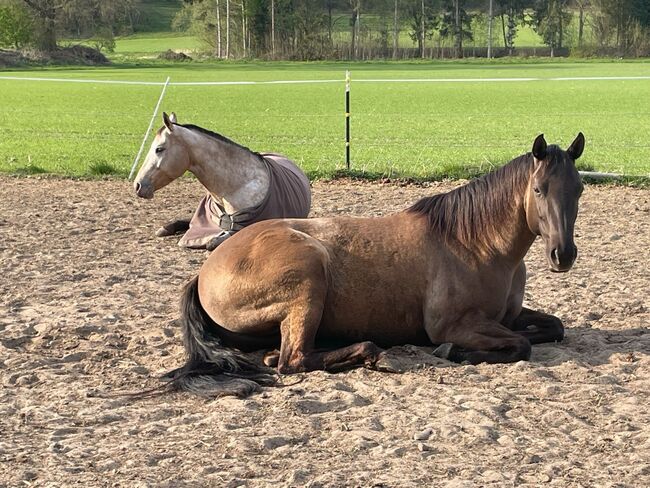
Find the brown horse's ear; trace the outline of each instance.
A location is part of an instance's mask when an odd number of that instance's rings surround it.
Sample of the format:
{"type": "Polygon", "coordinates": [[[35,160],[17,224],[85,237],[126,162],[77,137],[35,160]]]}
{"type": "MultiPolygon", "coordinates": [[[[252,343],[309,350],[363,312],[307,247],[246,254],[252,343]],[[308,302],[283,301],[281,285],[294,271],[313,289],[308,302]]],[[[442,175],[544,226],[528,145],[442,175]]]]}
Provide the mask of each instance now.
{"type": "Polygon", "coordinates": [[[170,132],[173,131],[173,123],[170,119],[166,112],[163,112],[163,122],[165,126],[170,132]]]}
{"type": "Polygon", "coordinates": [[[177,124],[177,117],[175,113],[173,112],[171,112],[169,118],[170,120],[173,124],[177,124]]]}
{"type": "Polygon", "coordinates": [[[539,134],[535,140],[533,145],[532,152],[536,160],[544,160],[547,155],[547,144],[544,138],[544,134],[539,134]]]}
{"type": "Polygon", "coordinates": [[[576,138],[567,150],[567,152],[571,158],[575,161],[582,155],[584,148],[585,144],[585,140],[584,136],[581,131],[576,138]]]}

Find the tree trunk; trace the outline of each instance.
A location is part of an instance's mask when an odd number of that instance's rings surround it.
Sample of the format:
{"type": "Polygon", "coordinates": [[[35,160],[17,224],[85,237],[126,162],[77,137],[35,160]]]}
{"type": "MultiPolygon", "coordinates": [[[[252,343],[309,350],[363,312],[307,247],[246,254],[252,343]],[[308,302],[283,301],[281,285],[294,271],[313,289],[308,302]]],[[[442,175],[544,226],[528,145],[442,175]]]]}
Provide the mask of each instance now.
{"type": "Polygon", "coordinates": [[[24,0],[27,5],[32,9],[41,23],[41,30],[38,36],[37,43],[37,47],[41,50],[48,52],[56,51],[57,47],[56,32],[56,8],[53,2],[41,2],[33,0],[24,0]]]}
{"type": "Polygon", "coordinates": [[[217,45],[216,56],[217,58],[221,58],[222,51],[221,40],[221,26],[220,11],[220,7],[219,0],[216,0],[216,9],[217,31],[217,45]]]}
{"type": "Polygon", "coordinates": [[[561,49],[563,45],[563,15],[562,6],[558,3],[557,9],[559,26],[558,41],[558,48],[561,49]]]}
{"type": "Polygon", "coordinates": [[[463,58],[462,34],[462,25],[460,15],[460,0],[455,0],[455,9],[456,41],[456,58],[463,58]]]}
{"type": "Polygon", "coordinates": [[[579,2],[579,21],[578,42],[578,46],[582,48],[583,42],[584,22],[584,4],[581,2],[579,2]]]}
{"type": "Polygon", "coordinates": [[[512,56],[514,53],[514,40],[516,32],[516,23],[515,12],[511,9],[508,15],[507,41],[508,51],[509,55],[512,56]]]}
{"type": "Polygon", "coordinates": [[[425,11],[424,0],[421,0],[421,15],[420,38],[421,39],[420,46],[420,56],[423,60],[425,56],[425,11]]]}
{"type": "Polygon", "coordinates": [[[505,21],[505,17],[503,13],[501,13],[501,20],[503,36],[504,44],[504,46],[507,50],[509,46],[508,45],[506,33],[505,21]]]}
{"type": "Polygon", "coordinates": [[[492,37],[493,17],[493,0],[489,0],[489,9],[488,32],[488,38],[487,55],[488,59],[492,59],[492,45],[493,41],[492,37]]]}
{"type": "Polygon", "coordinates": [[[275,15],[274,0],[271,0],[271,43],[272,57],[275,58],[275,15]]]}
{"type": "Polygon", "coordinates": [[[355,53],[355,59],[359,58],[358,57],[358,53],[360,46],[360,34],[361,12],[361,6],[359,1],[357,10],[356,31],[356,37],[357,41],[356,45],[357,53],[355,53]]]}
{"type": "Polygon", "coordinates": [[[395,0],[394,5],[393,41],[393,49],[392,58],[395,59],[397,58],[398,44],[399,33],[398,18],[398,0],[395,0]]]}
{"type": "Polygon", "coordinates": [[[356,59],[356,32],[357,16],[357,12],[356,8],[353,8],[351,22],[351,50],[350,55],[352,59],[356,59]]]}
{"type": "Polygon", "coordinates": [[[332,6],[331,2],[328,2],[327,6],[328,12],[328,39],[331,46],[332,40],[332,31],[333,27],[332,16],[332,6]]]}
{"type": "Polygon", "coordinates": [[[230,57],[230,0],[226,0],[226,49],[225,56],[228,60],[230,57]]]}
{"type": "Polygon", "coordinates": [[[45,18],[42,22],[42,30],[41,34],[38,39],[38,48],[46,52],[54,52],[57,48],[56,33],[55,22],[54,18],[45,18]]]}
{"type": "Polygon", "coordinates": [[[242,16],[242,41],[243,53],[243,57],[247,57],[246,28],[246,19],[245,6],[245,2],[242,0],[241,6],[242,16]]]}

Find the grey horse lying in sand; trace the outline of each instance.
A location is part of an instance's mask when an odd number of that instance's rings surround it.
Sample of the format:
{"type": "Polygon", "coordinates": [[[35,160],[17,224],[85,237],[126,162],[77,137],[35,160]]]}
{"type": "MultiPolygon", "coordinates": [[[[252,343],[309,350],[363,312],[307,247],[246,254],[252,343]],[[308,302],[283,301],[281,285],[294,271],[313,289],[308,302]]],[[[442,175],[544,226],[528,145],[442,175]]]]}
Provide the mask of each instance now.
{"type": "Polygon", "coordinates": [[[163,126],[158,130],[145,161],[134,182],[134,188],[138,197],[153,198],[154,192],[181,176],[186,171],[192,172],[208,191],[191,220],[176,220],[160,228],[156,235],[161,236],[185,233],[179,242],[181,247],[214,249],[226,239],[244,227],[263,220],[277,218],[307,218],[311,204],[311,192],[308,178],[293,162],[281,155],[270,153],[256,153],[218,134],[191,124],[182,125],[177,123],[175,114],[163,114],[163,126]]]}

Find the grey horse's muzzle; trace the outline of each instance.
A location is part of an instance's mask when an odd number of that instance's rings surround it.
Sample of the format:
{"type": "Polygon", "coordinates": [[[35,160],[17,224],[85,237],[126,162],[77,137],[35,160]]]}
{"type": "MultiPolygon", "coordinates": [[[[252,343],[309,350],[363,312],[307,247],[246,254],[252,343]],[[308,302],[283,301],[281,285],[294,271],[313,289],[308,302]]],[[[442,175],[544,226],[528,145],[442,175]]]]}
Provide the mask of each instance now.
{"type": "Polygon", "coordinates": [[[151,185],[136,181],[134,184],[134,188],[135,192],[138,197],[148,199],[152,199],[154,195],[154,190],[151,185]]]}

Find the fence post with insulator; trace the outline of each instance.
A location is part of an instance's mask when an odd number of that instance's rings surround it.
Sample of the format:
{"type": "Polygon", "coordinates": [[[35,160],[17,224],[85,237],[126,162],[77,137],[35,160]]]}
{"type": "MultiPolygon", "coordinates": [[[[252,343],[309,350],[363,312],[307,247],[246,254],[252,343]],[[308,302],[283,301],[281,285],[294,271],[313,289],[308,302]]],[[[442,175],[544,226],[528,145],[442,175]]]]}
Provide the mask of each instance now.
{"type": "Polygon", "coordinates": [[[350,72],[346,70],[346,79],[345,102],[345,109],[346,131],[346,168],[349,172],[350,168],[350,72]]]}

